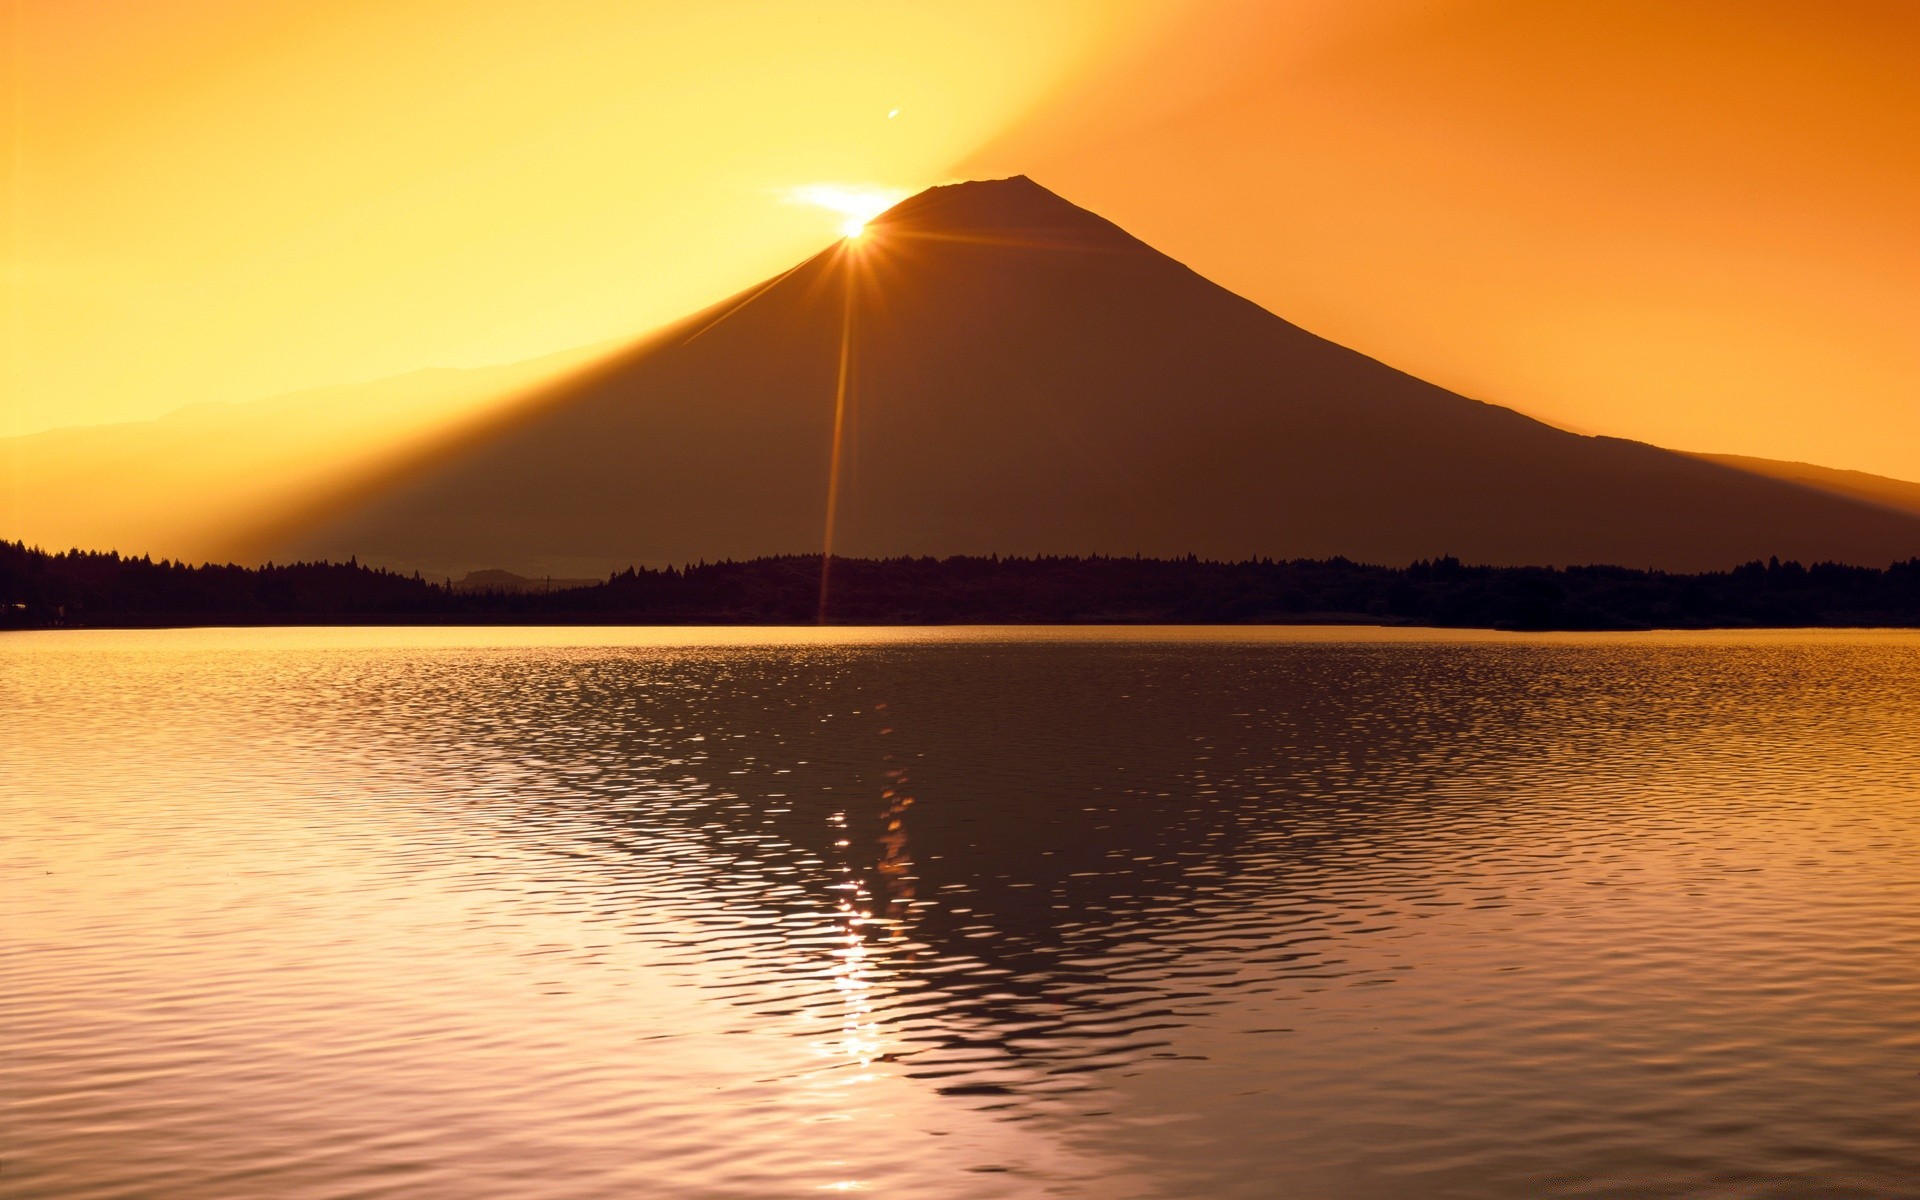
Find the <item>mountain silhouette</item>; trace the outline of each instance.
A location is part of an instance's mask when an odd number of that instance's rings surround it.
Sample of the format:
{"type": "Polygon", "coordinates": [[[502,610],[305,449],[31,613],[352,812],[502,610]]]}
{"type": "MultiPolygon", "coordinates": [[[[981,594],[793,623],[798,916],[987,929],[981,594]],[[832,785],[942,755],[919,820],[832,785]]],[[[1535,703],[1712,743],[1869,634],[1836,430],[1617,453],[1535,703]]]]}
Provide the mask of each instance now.
{"type": "Polygon", "coordinates": [[[241,551],[260,558],[331,556],[450,573],[483,567],[574,575],[626,566],[820,550],[833,494],[833,552],[852,556],[1105,553],[1228,558],[1336,556],[1393,564],[1445,554],[1487,564],[1611,563],[1696,571],[1772,556],[1880,565],[1920,553],[1920,518],[1633,441],[1577,435],[1435,386],[1293,326],[1023,177],[936,187],[902,202],[847,239],[787,271],[251,533],[241,551]]]}

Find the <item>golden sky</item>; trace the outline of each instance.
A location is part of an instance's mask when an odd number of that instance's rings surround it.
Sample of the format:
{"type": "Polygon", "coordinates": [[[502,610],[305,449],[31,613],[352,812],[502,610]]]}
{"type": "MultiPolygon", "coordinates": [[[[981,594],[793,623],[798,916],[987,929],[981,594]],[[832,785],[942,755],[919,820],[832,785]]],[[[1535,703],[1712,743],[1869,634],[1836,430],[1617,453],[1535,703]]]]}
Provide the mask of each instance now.
{"type": "Polygon", "coordinates": [[[10,0],[3,30],[8,136],[4,262],[8,283],[0,433],[153,416],[196,401],[243,399],[444,365],[498,364],[641,332],[781,269],[838,235],[843,217],[804,199],[828,189],[905,192],[962,175],[1025,172],[1291,320],[1445,385],[1570,426],[1689,448],[1803,459],[1920,479],[1920,4],[1761,0],[1294,0],[708,3],[571,0],[310,0],[10,0]]]}
{"type": "Polygon", "coordinates": [[[1109,0],[931,3],[630,0],[11,0],[5,64],[13,112],[6,255],[12,290],[3,432],[153,415],[201,399],[241,399],[443,365],[487,365],[642,332],[790,265],[840,235],[841,217],[787,196],[813,183],[918,188],[942,179],[963,155],[1034,108],[1082,64],[1109,52],[1145,8],[1109,0]]]}

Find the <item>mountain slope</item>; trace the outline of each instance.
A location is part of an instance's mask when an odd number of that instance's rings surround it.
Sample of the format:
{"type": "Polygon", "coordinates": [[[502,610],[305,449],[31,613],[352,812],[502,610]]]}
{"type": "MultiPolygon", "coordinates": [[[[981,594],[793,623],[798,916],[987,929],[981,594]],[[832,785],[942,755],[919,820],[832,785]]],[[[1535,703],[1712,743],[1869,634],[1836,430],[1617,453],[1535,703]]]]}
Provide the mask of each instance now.
{"type": "Polygon", "coordinates": [[[1825,492],[1920,516],[1920,483],[1851,470],[1837,469],[1806,463],[1728,454],[1692,453],[1692,457],[1770,478],[1798,484],[1825,492]]]}
{"type": "Polygon", "coordinates": [[[861,238],[840,243],[778,277],[252,536],[245,547],[257,557],[326,554],[456,574],[476,566],[577,575],[618,566],[818,550],[823,540],[843,356],[847,386],[833,548],[848,555],[1105,553],[1220,557],[1337,555],[1391,563],[1444,554],[1494,564],[1600,562],[1682,569],[1716,568],[1767,555],[1878,564],[1920,553],[1920,519],[1633,442],[1578,436],[1438,388],[1291,326],[1022,177],[931,189],[882,214],[861,238]]]}

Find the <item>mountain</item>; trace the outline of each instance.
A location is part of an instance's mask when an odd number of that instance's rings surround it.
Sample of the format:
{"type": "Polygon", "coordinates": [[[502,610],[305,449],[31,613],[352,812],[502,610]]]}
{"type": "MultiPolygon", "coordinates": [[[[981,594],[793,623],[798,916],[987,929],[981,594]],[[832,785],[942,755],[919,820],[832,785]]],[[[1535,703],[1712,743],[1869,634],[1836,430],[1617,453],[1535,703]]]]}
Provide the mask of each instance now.
{"type": "Polygon", "coordinates": [[[1218,286],[1024,177],[933,188],[895,206],[866,229],[757,287],[330,486],[257,524],[231,546],[241,561],[326,556],[454,575],[479,567],[574,577],[626,566],[804,552],[822,547],[831,496],[836,554],[1073,554],[1330,557],[1397,564],[1442,554],[1489,564],[1609,563],[1693,570],[1773,556],[1881,565],[1920,553],[1920,518],[1644,444],[1573,434],[1434,386],[1300,329],[1218,286]]]}
{"type": "Polygon", "coordinates": [[[845,555],[1102,553],[1216,557],[1340,555],[1391,564],[1445,554],[1492,564],[1598,562],[1701,570],[1771,556],[1879,564],[1920,553],[1920,519],[1630,441],[1579,436],[1446,391],[1306,332],[1221,288],[1024,177],[931,188],[802,264],[256,536],[258,555],[333,555],[447,572],[480,565],[576,575],[620,565],[789,553],[823,545],[844,345],[846,389],[832,548],[845,555]]]}

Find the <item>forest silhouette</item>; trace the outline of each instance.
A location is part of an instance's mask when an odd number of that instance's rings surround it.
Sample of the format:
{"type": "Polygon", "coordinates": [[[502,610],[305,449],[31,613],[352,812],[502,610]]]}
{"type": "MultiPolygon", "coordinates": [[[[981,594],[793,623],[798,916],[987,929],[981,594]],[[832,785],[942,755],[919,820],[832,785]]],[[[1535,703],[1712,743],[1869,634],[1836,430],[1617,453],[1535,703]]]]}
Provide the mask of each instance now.
{"type": "Polygon", "coordinates": [[[332,624],[656,624],[801,625],[816,623],[867,625],[1127,623],[1156,624],[1355,623],[1550,630],[1746,627],[1920,627],[1920,557],[1881,568],[1759,560],[1728,571],[1683,574],[1608,566],[1556,567],[1475,567],[1448,556],[1396,568],[1333,559],[1213,561],[1200,558],[1008,557],[833,559],[831,594],[821,597],[822,556],[795,555],[660,568],[631,568],[588,586],[551,588],[502,574],[502,586],[474,589],[349,562],[307,562],[261,566],[197,565],[75,550],[56,554],[10,542],[0,543],[0,626],[10,628],[332,624]]]}

